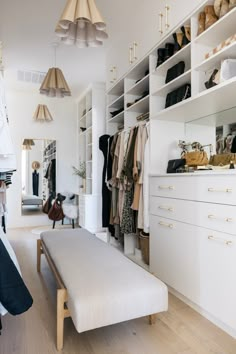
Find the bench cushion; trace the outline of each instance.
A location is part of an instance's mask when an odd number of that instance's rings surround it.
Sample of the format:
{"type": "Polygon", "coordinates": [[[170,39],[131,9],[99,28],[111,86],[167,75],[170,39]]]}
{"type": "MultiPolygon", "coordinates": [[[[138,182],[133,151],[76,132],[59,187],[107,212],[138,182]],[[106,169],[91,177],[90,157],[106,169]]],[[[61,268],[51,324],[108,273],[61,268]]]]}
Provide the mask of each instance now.
{"type": "Polygon", "coordinates": [[[98,239],[88,231],[81,229],[76,230],[68,230],[41,233],[41,236],[68,291],[68,307],[70,311],[73,322],[78,332],[81,332],[129,320],[168,310],[168,291],[165,284],[143,269],[125,257],[120,251],[98,239]]]}

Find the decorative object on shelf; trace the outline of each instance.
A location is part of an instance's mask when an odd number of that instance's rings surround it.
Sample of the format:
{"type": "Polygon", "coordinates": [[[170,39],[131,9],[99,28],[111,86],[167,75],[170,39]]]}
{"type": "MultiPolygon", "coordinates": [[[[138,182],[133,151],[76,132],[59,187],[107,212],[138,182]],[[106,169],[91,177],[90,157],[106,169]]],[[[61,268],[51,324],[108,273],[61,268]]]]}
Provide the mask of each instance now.
{"type": "Polygon", "coordinates": [[[85,162],[81,162],[80,165],[80,166],[81,167],[77,168],[74,166],[72,166],[73,172],[74,172],[73,174],[78,176],[82,178],[82,179],[86,179],[86,166],[85,162]]]}
{"type": "Polygon", "coordinates": [[[231,36],[226,40],[222,42],[216,47],[205,55],[205,59],[207,59],[214,55],[215,54],[219,52],[227,46],[228,46],[235,42],[236,40],[236,33],[235,35],[231,36]]]}
{"type": "Polygon", "coordinates": [[[23,150],[31,150],[31,146],[34,146],[35,144],[33,140],[31,139],[24,139],[22,144],[23,148],[23,150]]]}
{"type": "Polygon", "coordinates": [[[47,106],[45,105],[39,104],[34,114],[33,119],[37,121],[46,121],[48,122],[53,121],[53,118],[47,106]]]}
{"type": "Polygon", "coordinates": [[[40,166],[40,162],[36,161],[33,161],[32,164],[33,165],[31,165],[33,170],[37,170],[40,169],[41,165],[40,166]]]}
{"type": "Polygon", "coordinates": [[[75,45],[80,48],[91,47],[97,47],[102,45],[104,40],[108,38],[106,31],[106,25],[100,13],[97,8],[94,0],[67,0],[67,2],[63,12],[55,30],[56,34],[60,37],[62,42],[69,45],[75,45]]]}
{"type": "Polygon", "coordinates": [[[198,30],[197,35],[199,35],[205,31],[205,28],[206,16],[205,12],[200,12],[198,18],[198,30]]]}
{"type": "Polygon", "coordinates": [[[173,91],[167,94],[165,108],[167,108],[180,102],[191,97],[191,85],[189,84],[184,84],[184,85],[173,91]]]}
{"type": "Polygon", "coordinates": [[[64,77],[63,73],[60,69],[56,67],[56,52],[59,45],[59,43],[55,42],[51,44],[54,49],[54,67],[50,68],[47,73],[41,85],[40,89],[40,93],[50,97],[57,97],[61,98],[65,96],[71,96],[71,92],[69,87],[64,77]]]}
{"type": "Polygon", "coordinates": [[[229,0],[215,0],[214,5],[215,14],[216,14],[218,18],[220,18],[224,16],[225,14],[229,12],[229,0]]]}
{"type": "Polygon", "coordinates": [[[168,70],[166,76],[165,84],[166,82],[166,84],[173,80],[184,73],[185,67],[185,62],[183,61],[181,61],[169,69],[168,70]]]}
{"type": "Polygon", "coordinates": [[[230,161],[230,164],[229,169],[235,169],[234,162],[232,161],[230,161]]]}
{"type": "Polygon", "coordinates": [[[218,18],[215,13],[214,8],[214,6],[213,5],[209,5],[204,7],[206,8],[204,9],[206,17],[205,22],[205,30],[209,28],[211,26],[216,22],[217,22],[218,18]]]}
{"type": "Polygon", "coordinates": [[[184,168],[186,164],[186,160],[183,158],[179,159],[169,160],[168,162],[167,169],[167,173],[177,173],[179,169],[184,169],[184,168]]]}
{"type": "Polygon", "coordinates": [[[236,59],[226,59],[221,63],[220,76],[220,82],[223,82],[235,77],[236,77],[236,59]]]}

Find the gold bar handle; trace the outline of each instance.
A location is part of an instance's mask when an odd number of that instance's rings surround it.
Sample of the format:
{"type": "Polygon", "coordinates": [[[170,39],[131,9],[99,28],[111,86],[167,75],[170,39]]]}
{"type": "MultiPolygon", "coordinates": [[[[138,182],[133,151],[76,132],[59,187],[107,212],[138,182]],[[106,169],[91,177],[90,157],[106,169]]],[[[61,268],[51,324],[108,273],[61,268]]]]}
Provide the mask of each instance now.
{"type": "MultiPolygon", "coordinates": [[[[218,217],[214,215],[208,215],[208,218],[211,219],[215,219],[218,220],[216,219],[222,220],[222,218],[218,217]]],[[[233,222],[233,219],[232,218],[228,218],[224,219],[224,217],[223,220],[229,223],[233,222]]]]}
{"type": "Polygon", "coordinates": [[[217,192],[232,193],[233,191],[233,190],[229,188],[225,189],[220,189],[208,188],[208,191],[211,192],[217,192]]]}
{"type": "Polygon", "coordinates": [[[115,66],[113,66],[113,74],[114,74],[113,78],[113,82],[115,82],[117,79],[117,67],[115,66]]]}
{"type": "MultiPolygon", "coordinates": [[[[113,74],[114,71],[114,67],[112,67],[110,68],[110,73],[113,74]]],[[[110,79],[110,83],[114,83],[114,80],[113,77],[110,79]]],[[[112,75],[113,76],[113,75],[112,75]]]]}
{"type": "Polygon", "coordinates": [[[135,40],[133,43],[133,61],[136,61],[138,59],[137,55],[137,51],[136,51],[138,44],[135,40]]]}
{"type": "Polygon", "coordinates": [[[168,29],[169,29],[170,26],[169,21],[169,13],[170,7],[171,6],[167,5],[165,7],[166,16],[165,14],[165,28],[168,29]]]}
{"type": "Polygon", "coordinates": [[[217,241],[222,242],[226,245],[229,246],[233,245],[233,241],[223,239],[223,238],[216,237],[211,235],[210,236],[209,234],[208,239],[212,241],[217,241]]]}
{"type": "Polygon", "coordinates": [[[173,224],[163,223],[165,222],[159,222],[159,225],[165,227],[173,229],[174,228],[173,224]]]}
{"type": "Polygon", "coordinates": [[[160,12],[159,15],[159,32],[162,36],[163,32],[163,13],[160,12]]]}
{"type": "Polygon", "coordinates": [[[133,46],[129,47],[129,63],[132,64],[133,62],[133,47],[131,47],[133,46]]]}
{"type": "Polygon", "coordinates": [[[167,206],[159,206],[159,209],[169,211],[171,212],[175,210],[171,207],[167,206]]]}
{"type": "Polygon", "coordinates": [[[174,186],[158,186],[159,189],[164,190],[168,189],[169,190],[174,190],[175,189],[174,186]]]}

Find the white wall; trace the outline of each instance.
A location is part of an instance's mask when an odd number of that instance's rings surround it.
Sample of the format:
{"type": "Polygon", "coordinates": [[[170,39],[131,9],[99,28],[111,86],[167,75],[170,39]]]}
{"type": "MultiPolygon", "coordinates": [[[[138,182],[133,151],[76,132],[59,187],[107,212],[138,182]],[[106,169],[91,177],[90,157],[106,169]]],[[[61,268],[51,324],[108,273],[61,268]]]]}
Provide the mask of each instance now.
{"type": "Polygon", "coordinates": [[[71,98],[47,98],[35,92],[26,92],[7,89],[6,95],[7,100],[11,134],[15,148],[17,159],[17,171],[14,175],[13,179],[13,183],[7,193],[8,215],[8,228],[46,225],[50,223],[46,215],[38,216],[21,216],[21,148],[23,139],[29,137],[33,139],[42,138],[56,140],[57,148],[57,192],[71,191],[75,191],[76,187],[77,177],[72,174],[72,165],[76,165],[76,108],[75,101],[71,98]],[[47,105],[55,121],[48,123],[35,122],[32,117],[39,102],[47,105]]]}

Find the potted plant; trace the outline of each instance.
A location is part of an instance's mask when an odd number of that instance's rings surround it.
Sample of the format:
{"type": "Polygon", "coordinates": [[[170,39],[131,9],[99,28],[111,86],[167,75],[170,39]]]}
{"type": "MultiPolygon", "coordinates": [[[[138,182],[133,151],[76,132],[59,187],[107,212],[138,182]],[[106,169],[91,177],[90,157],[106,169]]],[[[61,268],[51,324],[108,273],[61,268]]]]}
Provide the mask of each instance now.
{"type": "Polygon", "coordinates": [[[77,168],[74,166],[72,166],[73,170],[74,173],[72,174],[79,176],[82,180],[82,185],[80,185],[80,189],[82,189],[84,193],[85,191],[86,193],[86,166],[85,162],[81,162],[79,168],[77,168]]]}

